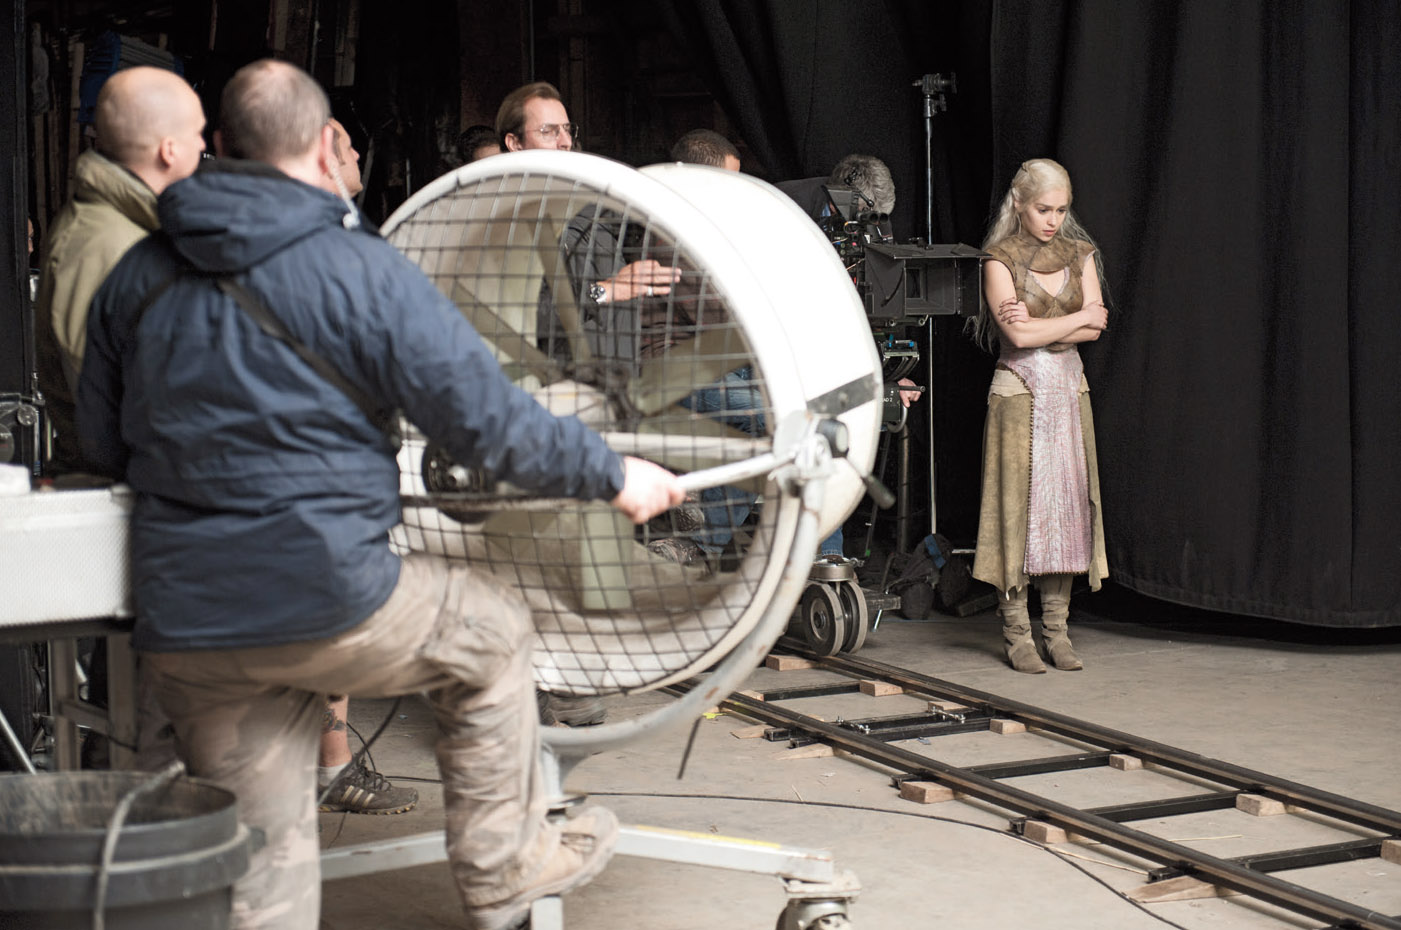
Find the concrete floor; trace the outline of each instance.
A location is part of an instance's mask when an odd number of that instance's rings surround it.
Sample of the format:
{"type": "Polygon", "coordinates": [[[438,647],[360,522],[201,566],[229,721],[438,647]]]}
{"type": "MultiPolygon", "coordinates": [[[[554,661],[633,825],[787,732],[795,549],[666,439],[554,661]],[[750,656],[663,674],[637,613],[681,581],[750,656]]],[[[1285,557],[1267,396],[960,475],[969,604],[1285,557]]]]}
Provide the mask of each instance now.
{"type": "MultiPolygon", "coordinates": [[[[730,735],[748,721],[723,715],[702,721],[683,780],[675,778],[688,733],[672,732],[586,760],[568,782],[612,807],[624,821],[830,850],[863,888],[850,917],[857,928],[1012,928],[1261,930],[1321,925],[1235,896],[1138,907],[1120,894],[1142,884],[1145,863],[1098,846],[1076,843],[1049,849],[1008,833],[1007,812],[973,800],[924,805],[900,800],[883,770],[845,758],[782,760],[784,745],[730,735]]],[[[1117,590],[1075,596],[1071,629],[1086,670],[1030,676],[1013,673],[998,654],[1000,639],[993,614],[923,621],[883,620],[861,655],[1046,708],[1392,809],[1401,809],[1401,631],[1328,631],[1184,610],[1117,590]]],[[[595,882],[564,900],[569,930],[645,927],[649,930],[770,930],[786,902],[776,878],[618,857],[595,882]]],[[[444,863],[326,883],[322,926],[328,930],[421,930],[461,926],[460,910],[444,863]]],[[[429,831],[441,827],[441,801],[430,750],[432,720],[425,703],[410,698],[373,750],[376,764],[392,780],[421,779],[419,809],[396,817],[322,815],[323,844],[343,845],[429,831]]],[[[1227,810],[1143,825],[1147,830],[1224,857],[1342,840],[1360,836],[1301,814],[1262,818],[1227,810]]],[[[1020,779],[1014,783],[1084,806],[1194,792],[1180,779],[1147,769],[1135,772],[1092,770],[1020,779]]],[[[1295,880],[1387,915],[1401,915],[1401,866],[1373,859],[1296,873],[1295,880]]],[[[977,733],[900,744],[957,764],[1060,754],[1071,749],[1034,731],[1014,736],[977,733]]],[[[798,701],[802,712],[849,719],[924,709],[914,696],[845,696],[798,701]]],[[[831,672],[756,670],[746,687],[759,689],[829,680],[831,672]]],[[[352,722],[367,735],[380,723],[389,702],[361,701],[352,704],[352,722]]],[[[614,718],[643,713],[668,697],[651,694],[608,700],[614,718]]]]}

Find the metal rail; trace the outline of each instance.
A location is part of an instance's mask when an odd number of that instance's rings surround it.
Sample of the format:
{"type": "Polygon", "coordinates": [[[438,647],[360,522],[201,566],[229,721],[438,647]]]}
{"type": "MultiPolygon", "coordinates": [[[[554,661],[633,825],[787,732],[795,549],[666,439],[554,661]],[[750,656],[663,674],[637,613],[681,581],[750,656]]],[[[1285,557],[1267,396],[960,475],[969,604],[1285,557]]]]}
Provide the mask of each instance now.
{"type": "Polygon", "coordinates": [[[1070,717],[1030,705],[879,662],[841,655],[817,661],[826,668],[863,678],[879,678],[914,691],[975,706],[983,705],[1003,716],[1086,743],[1098,745],[1111,752],[1130,754],[1172,769],[1257,794],[1385,834],[1401,835],[1401,812],[1366,803],[1070,717]]]}
{"type": "MultiPolygon", "coordinates": [[[[820,740],[849,753],[897,770],[896,782],[915,778],[934,782],[1163,865],[1163,873],[1184,874],[1341,927],[1363,930],[1401,930],[1401,917],[1389,916],[1278,878],[1246,861],[1220,858],[1122,825],[1150,808],[1159,814],[1166,804],[1187,811],[1232,806],[1235,792],[1218,792],[1174,799],[1083,810],[999,782],[997,778],[1023,773],[1018,766],[1051,770],[1100,764],[1112,753],[1124,753],[1166,768],[1275,799],[1392,837],[1401,833],[1401,812],[1382,808],[994,695],[879,662],[842,655],[820,658],[795,648],[822,668],[858,677],[896,683],[908,691],[953,701],[1099,747],[1106,751],[996,766],[957,767],[837,723],[828,723],[736,692],[721,704],[743,715],[787,729],[791,734],[820,740]]],[[[1361,848],[1348,850],[1349,858],[1362,854],[1361,848]]],[[[1322,854],[1345,855],[1339,850],[1318,851],[1322,854]]]]}

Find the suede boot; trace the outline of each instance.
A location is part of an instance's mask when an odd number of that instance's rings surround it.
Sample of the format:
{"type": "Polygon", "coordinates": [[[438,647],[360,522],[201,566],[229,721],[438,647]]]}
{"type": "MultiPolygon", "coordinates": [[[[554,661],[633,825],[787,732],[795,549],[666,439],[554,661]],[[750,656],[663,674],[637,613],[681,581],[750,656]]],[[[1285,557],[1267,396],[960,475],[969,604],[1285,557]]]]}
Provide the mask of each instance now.
{"type": "Polygon", "coordinates": [[[1063,670],[1079,670],[1083,668],[1083,664],[1075,652],[1068,635],[1068,617],[1072,575],[1055,575],[1046,577],[1039,585],[1042,607],[1042,632],[1047,655],[1056,668],[1063,670]]]}
{"type": "Polygon", "coordinates": [[[1007,658],[1014,669],[1019,672],[1033,674],[1045,673],[1046,669],[1038,653],[1031,635],[1030,618],[1027,609],[1028,588],[1012,591],[1000,599],[999,614],[1003,622],[1003,633],[1007,658]]]}

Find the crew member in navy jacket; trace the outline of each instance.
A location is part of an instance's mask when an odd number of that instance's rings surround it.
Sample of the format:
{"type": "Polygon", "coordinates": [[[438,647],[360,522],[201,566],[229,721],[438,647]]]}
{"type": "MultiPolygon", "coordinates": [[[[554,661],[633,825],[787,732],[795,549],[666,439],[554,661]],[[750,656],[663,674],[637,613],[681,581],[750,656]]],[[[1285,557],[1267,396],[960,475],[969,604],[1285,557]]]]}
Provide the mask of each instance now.
{"type": "Polygon", "coordinates": [[[131,547],[137,620],[133,644],[144,652],[189,771],[235,791],[244,821],[265,831],[268,840],[235,890],[234,927],[316,929],[319,909],[319,855],[314,793],[317,745],[326,693],[383,696],[427,690],[437,711],[450,863],[472,927],[497,929],[520,925],[535,897],[571,890],[602,871],[617,836],[617,822],[606,808],[588,808],[561,826],[545,820],[527,609],[518,595],[460,562],[391,553],[387,533],[400,519],[396,446],[353,398],[260,326],[220,285],[221,277],[245,285],[296,338],[364,394],[400,411],[459,461],[544,495],[606,500],[637,523],[679,504],[684,496],[673,474],[649,462],[619,456],[577,419],[556,417],[508,380],[476,332],[416,267],[361,223],[352,204],[317,187],[336,159],[327,97],[311,77],[287,63],[264,60],[240,69],[224,90],[217,146],[223,156],[159,197],[161,232],[134,247],[114,269],[93,302],[78,401],[79,434],[91,463],[135,489],[131,547]]]}

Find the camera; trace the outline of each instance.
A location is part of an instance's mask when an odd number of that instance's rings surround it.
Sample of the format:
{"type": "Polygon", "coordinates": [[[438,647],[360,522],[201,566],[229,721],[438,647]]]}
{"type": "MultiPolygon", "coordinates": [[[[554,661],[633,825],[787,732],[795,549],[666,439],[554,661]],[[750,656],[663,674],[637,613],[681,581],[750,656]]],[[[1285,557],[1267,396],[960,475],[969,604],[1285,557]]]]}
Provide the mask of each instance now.
{"type": "Polygon", "coordinates": [[[833,179],[815,179],[778,185],[807,211],[841,258],[860,297],[882,361],[883,378],[886,383],[883,423],[887,429],[898,430],[905,423],[906,411],[894,387],[897,382],[916,373],[921,359],[917,333],[933,316],[976,315],[982,299],[980,269],[985,253],[965,245],[896,244],[889,215],[879,208],[892,205],[894,196],[887,169],[870,156],[850,156],[834,171],[833,179]]]}
{"type": "Polygon", "coordinates": [[[894,240],[889,214],[877,210],[873,201],[865,194],[854,187],[835,184],[822,185],[827,202],[823,215],[817,218],[817,222],[850,271],[864,258],[866,248],[873,243],[888,243],[894,240]]]}

